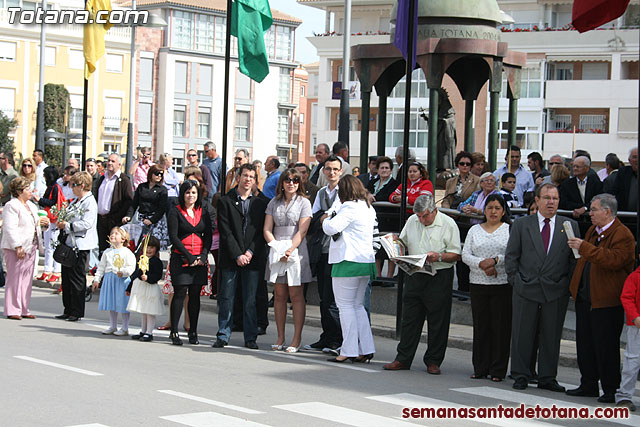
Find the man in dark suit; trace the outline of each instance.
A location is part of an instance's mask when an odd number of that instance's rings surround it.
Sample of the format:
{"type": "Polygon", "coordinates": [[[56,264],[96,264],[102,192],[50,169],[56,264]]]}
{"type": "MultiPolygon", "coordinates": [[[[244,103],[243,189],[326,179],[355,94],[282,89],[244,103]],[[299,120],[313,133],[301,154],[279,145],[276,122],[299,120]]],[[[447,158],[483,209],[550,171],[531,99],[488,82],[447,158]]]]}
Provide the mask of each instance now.
{"type": "Polygon", "coordinates": [[[100,177],[93,188],[98,207],[98,219],[97,224],[100,255],[109,247],[109,237],[110,231],[114,226],[122,224],[122,219],[126,214],[133,200],[133,192],[131,182],[128,176],[121,173],[121,165],[122,161],[120,155],[116,153],[112,153],[108,158],[106,173],[100,177]]]}
{"type": "Polygon", "coordinates": [[[634,147],[629,153],[629,165],[619,169],[616,175],[613,192],[617,199],[619,211],[629,211],[633,212],[637,211],[638,205],[638,149],[634,147]]]}
{"type": "Polygon", "coordinates": [[[357,177],[363,184],[364,188],[366,188],[370,181],[377,177],[377,170],[376,163],[379,156],[369,156],[369,161],[368,165],[369,173],[362,173],[357,177]]]}
{"type": "Polygon", "coordinates": [[[219,258],[221,277],[218,293],[218,330],[214,348],[221,348],[227,345],[231,334],[234,298],[237,286],[241,286],[243,303],[243,327],[245,347],[252,349],[259,349],[256,343],[257,335],[257,323],[256,296],[263,260],[266,255],[266,248],[263,232],[265,213],[269,200],[260,193],[256,196],[252,195],[252,187],[256,181],[256,170],[252,164],[247,163],[240,166],[238,170],[238,185],[221,198],[218,204],[218,225],[220,232],[220,254],[219,258]]]}
{"type": "Polygon", "coordinates": [[[317,193],[320,188],[313,183],[314,182],[309,181],[309,175],[310,173],[309,168],[305,163],[299,162],[294,165],[294,167],[300,174],[302,178],[302,182],[304,186],[306,196],[309,198],[311,204],[313,205],[317,193]]]}
{"type": "Polygon", "coordinates": [[[598,194],[602,193],[603,185],[597,175],[588,175],[590,168],[590,160],[585,156],[575,157],[573,164],[573,177],[563,182],[560,187],[560,201],[559,208],[565,210],[573,210],[573,217],[578,218],[587,211],[593,197],[598,194]]]}
{"type": "Polygon", "coordinates": [[[579,236],[578,224],[573,220],[555,215],[558,209],[559,197],[557,188],[552,184],[543,184],[537,188],[535,198],[539,210],[537,214],[523,217],[516,220],[512,226],[505,257],[505,266],[509,281],[513,288],[513,307],[511,369],[515,382],[512,388],[520,390],[526,389],[532,376],[530,366],[538,321],[540,325],[538,364],[538,388],[564,393],[565,388],[559,385],[556,380],[560,343],[569,296],[569,285],[576,262],[573,254],[568,245],[568,240],[563,224],[569,222],[575,236],[579,236]]]}

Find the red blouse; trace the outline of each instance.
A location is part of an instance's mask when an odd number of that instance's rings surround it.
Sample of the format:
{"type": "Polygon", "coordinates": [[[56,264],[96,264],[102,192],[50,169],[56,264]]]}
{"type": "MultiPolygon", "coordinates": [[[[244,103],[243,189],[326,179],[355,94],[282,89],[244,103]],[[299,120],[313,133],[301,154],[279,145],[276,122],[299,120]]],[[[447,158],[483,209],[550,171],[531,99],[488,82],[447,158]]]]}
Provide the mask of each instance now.
{"type": "MultiPolygon", "coordinates": [[[[408,205],[413,205],[415,201],[419,196],[428,194],[434,195],[434,191],[433,184],[427,179],[423,179],[411,184],[407,191],[407,201],[408,205]]],[[[393,193],[389,196],[389,201],[393,202],[392,198],[395,195],[401,196],[402,184],[400,184],[393,193]]]]}
{"type": "MultiPolygon", "coordinates": [[[[192,233],[181,240],[185,247],[192,255],[197,256],[201,254],[203,246],[203,242],[200,236],[194,233],[192,233]]],[[[188,222],[194,227],[195,227],[200,223],[202,214],[202,208],[197,208],[193,210],[194,214],[194,217],[191,217],[179,204],[177,208],[188,222]]]]}

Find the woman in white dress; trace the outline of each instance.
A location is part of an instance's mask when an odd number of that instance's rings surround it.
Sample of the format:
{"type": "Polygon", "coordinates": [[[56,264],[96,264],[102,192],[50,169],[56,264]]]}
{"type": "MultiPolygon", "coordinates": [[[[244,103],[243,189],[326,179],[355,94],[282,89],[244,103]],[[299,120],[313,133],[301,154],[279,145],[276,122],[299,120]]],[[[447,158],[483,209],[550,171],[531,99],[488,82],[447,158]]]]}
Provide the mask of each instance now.
{"type": "Polygon", "coordinates": [[[275,292],[274,309],[278,338],[272,349],[295,353],[299,350],[306,309],[302,283],[312,282],[307,246],[305,237],[312,217],[312,210],[310,202],[306,197],[302,178],[296,169],[289,169],[281,174],[276,189],[276,197],[270,201],[267,207],[263,230],[265,239],[270,248],[265,277],[268,282],[273,283],[275,292]],[[287,302],[289,297],[293,306],[294,334],[291,345],[285,348],[285,333],[287,302]]]}

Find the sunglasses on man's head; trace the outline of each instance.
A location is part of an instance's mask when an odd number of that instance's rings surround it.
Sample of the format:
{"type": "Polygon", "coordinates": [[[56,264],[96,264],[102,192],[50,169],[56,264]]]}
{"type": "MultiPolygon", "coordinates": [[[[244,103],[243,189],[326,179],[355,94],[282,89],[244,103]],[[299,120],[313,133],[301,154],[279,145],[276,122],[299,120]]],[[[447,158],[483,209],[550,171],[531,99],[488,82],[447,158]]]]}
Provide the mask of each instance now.
{"type": "Polygon", "coordinates": [[[285,179],[284,177],[284,182],[289,183],[299,184],[300,183],[300,179],[297,177],[286,177],[285,179]]]}

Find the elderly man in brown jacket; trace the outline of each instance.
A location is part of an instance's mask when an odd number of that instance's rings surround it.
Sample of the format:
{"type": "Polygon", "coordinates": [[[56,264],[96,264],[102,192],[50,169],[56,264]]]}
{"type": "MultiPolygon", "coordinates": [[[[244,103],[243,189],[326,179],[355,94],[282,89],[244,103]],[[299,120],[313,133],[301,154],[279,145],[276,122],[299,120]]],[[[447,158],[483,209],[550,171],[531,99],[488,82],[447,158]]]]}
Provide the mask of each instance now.
{"type": "Polygon", "coordinates": [[[577,358],[581,376],[580,387],[566,392],[569,396],[599,397],[598,380],[603,390],[603,395],[598,398],[599,403],[615,403],[615,393],[620,384],[620,336],[624,322],[624,312],[621,304],[620,297],[624,281],[634,268],[634,237],[630,230],[617,219],[617,202],[614,196],[605,193],[595,196],[592,200],[589,213],[593,224],[588,230],[583,241],[577,238],[569,239],[569,246],[578,250],[581,257],[578,261],[570,285],[570,291],[575,301],[577,358]]]}

